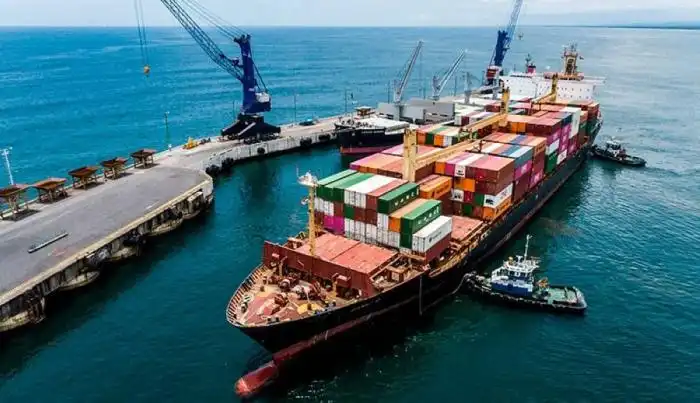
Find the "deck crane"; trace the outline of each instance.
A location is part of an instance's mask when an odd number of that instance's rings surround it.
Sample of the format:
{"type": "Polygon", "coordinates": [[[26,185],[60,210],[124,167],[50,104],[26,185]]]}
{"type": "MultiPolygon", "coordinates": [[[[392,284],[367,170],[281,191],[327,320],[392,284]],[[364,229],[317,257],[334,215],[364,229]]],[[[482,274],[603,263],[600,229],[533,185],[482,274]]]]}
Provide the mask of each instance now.
{"type": "Polygon", "coordinates": [[[488,67],[486,72],[485,85],[492,86],[496,85],[496,80],[498,75],[501,74],[503,62],[514,35],[521,8],[522,8],[523,0],[515,0],[513,6],[509,22],[505,28],[498,31],[497,36],[497,41],[488,67]]]}
{"type": "Polygon", "coordinates": [[[403,94],[408,84],[411,75],[419,56],[423,46],[423,41],[419,41],[406,63],[393,83],[393,101],[395,105],[400,106],[403,101],[403,94]]]}
{"type": "Polygon", "coordinates": [[[499,113],[483,120],[462,127],[461,131],[461,135],[464,140],[458,143],[429,154],[417,156],[416,149],[416,129],[406,129],[404,136],[403,151],[403,166],[402,173],[403,179],[411,182],[415,182],[415,172],[420,169],[441,159],[447,158],[464,151],[480,151],[480,142],[474,140],[478,131],[490,126],[496,129],[507,119],[508,113],[508,107],[510,100],[510,90],[507,88],[502,88],[501,108],[499,113]]]}
{"type": "Polygon", "coordinates": [[[440,78],[438,75],[434,75],[432,79],[432,84],[433,90],[432,95],[432,99],[436,101],[440,99],[440,94],[444,87],[447,82],[457,69],[459,65],[463,60],[466,54],[466,50],[461,52],[453,63],[447,71],[440,78]]]}
{"type": "MultiPolygon", "coordinates": [[[[261,113],[271,111],[271,98],[254,61],[251,46],[251,35],[229,24],[194,0],[160,0],[161,2],[197,43],[210,59],[226,72],[235,77],[242,85],[243,98],[237,120],[234,124],[222,130],[222,134],[232,139],[236,139],[269,135],[281,132],[279,127],[265,123],[261,113]],[[240,49],[240,58],[229,58],[204,30],[191,14],[195,14],[209,24],[228,39],[236,43],[240,49]]],[[[142,0],[135,0],[138,4],[142,0]]],[[[138,24],[143,24],[141,19],[138,24]]]]}

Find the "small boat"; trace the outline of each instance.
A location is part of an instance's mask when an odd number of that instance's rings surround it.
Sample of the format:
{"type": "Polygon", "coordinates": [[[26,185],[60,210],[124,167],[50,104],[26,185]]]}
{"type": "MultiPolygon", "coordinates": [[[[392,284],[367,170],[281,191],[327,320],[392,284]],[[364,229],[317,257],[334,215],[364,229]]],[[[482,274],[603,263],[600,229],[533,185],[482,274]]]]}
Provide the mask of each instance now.
{"type": "Polygon", "coordinates": [[[537,281],[534,274],[539,268],[539,259],[527,256],[530,237],[528,234],[524,255],[510,258],[506,261],[488,277],[471,274],[465,279],[468,290],[480,296],[496,301],[518,306],[567,313],[583,314],[587,306],[583,293],[574,286],[566,286],[550,285],[545,277],[537,281]]]}
{"type": "Polygon", "coordinates": [[[628,155],[626,151],[622,146],[620,142],[614,139],[611,139],[606,141],[604,148],[594,144],[591,150],[593,156],[601,159],[605,159],[623,164],[625,165],[638,167],[645,166],[646,162],[643,158],[628,155]]]}

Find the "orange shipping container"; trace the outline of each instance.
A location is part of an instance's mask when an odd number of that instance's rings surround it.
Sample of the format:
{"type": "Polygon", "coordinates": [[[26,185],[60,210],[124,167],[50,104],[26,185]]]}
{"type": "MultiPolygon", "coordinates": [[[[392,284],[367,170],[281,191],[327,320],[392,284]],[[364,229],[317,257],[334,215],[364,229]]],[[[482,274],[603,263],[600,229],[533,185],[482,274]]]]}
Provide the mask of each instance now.
{"type": "Polygon", "coordinates": [[[396,211],[389,216],[389,230],[395,232],[400,232],[401,222],[401,218],[405,215],[411,212],[426,202],[428,200],[422,199],[417,199],[405,206],[396,211]]]}
{"type": "Polygon", "coordinates": [[[454,179],[454,188],[474,193],[476,184],[475,185],[475,180],[471,178],[463,178],[457,177],[455,178],[454,179]]]}
{"type": "Polygon", "coordinates": [[[426,199],[439,199],[446,194],[449,193],[452,187],[452,178],[445,176],[438,176],[431,180],[424,183],[420,186],[420,197],[426,199]]]}
{"type": "Polygon", "coordinates": [[[509,198],[508,200],[504,202],[496,208],[487,207],[483,207],[482,218],[488,221],[492,221],[500,217],[507,210],[511,207],[512,202],[509,198]]]}

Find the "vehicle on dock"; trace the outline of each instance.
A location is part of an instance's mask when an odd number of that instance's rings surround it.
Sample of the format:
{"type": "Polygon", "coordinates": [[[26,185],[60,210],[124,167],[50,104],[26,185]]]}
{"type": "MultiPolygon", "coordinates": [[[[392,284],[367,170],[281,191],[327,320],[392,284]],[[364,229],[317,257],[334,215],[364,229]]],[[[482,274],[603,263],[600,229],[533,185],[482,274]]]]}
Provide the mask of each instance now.
{"type": "Polygon", "coordinates": [[[587,306],[583,293],[575,287],[569,286],[549,285],[548,280],[544,278],[537,280],[534,273],[540,268],[539,259],[527,256],[530,236],[527,237],[524,255],[508,259],[497,269],[493,271],[489,277],[482,276],[471,273],[467,274],[466,281],[467,289],[477,295],[515,306],[566,313],[584,314],[587,306]]]}
{"type": "MultiPolygon", "coordinates": [[[[585,162],[602,124],[598,103],[594,100],[566,97],[578,93],[592,94],[598,82],[584,79],[576,70],[578,52],[566,50],[562,74],[539,79],[551,84],[550,92],[530,95],[526,116],[509,113],[510,88],[503,89],[498,112],[487,118],[463,126],[456,143],[422,153],[416,130],[405,130],[402,156],[382,154],[368,157],[351,168],[321,180],[306,174],[299,182],[310,190],[305,202],[309,210],[308,229],[282,243],[264,242],[261,262],[243,281],[233,295],[226,309],[226,319],[235,327],[274,353],[299,343],[305,348],[351,329],[396,318],[400,324],[422,313],[453,295],[464,285],[466,274],[475,270],[530,220],[585,162]],[[586,91],[568,91],[575,86],[586,91]]],[[[532,75],[509,77],[510,86],[523,91],[532,87],[532,75]]]]}
{"type": "Polygon", "coordinates": [[[646,161],[639,157],[628,155],[626,150],[618,140],[610,139],[605,142],[604,148],[597,145],[592,146],[591,152],[594,157],[619,163],[625,165],[637,167],[642,167],[646,165],[646,161]]]}

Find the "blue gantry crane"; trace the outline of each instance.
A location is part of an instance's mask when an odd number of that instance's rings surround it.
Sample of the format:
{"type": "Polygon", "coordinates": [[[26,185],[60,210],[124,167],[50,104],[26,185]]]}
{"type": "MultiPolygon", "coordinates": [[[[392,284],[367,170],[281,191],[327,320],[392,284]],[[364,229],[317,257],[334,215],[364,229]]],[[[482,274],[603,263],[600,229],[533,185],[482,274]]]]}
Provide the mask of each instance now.
{"type": "Polygon", "coordinates": [[[505,28],[498,31],[496,45],[494,49],[493,54],[486,72],[485,85],[492,86],[497,84],[496,80],[497,76],[501,74],[504,59],[509,48],[514,35],[521,8],[522,8],[523,0],[515,0],[513,6],[509,22],[505,28]]]}
{"type": "MultiPolygon", "coordinates": [[[[197,43],[209,58],[221,68],[241,82],[243,97],[237,121],[229,127],[222,129],[222,135],[232,138],[243,138],[264,136],[280,133],[279,127],[265,123],[261,113],[271,111],[271,97],[254,61],[251,43],[251,35],[227,23],[222,19],[194,0],[160,0],[161,2],[197,43]],[[229,58],[202,28],[192,15],[196,15],[226,38],[237,44],[240,49],[240,58],[229,58]]],[[[142,14],[140,0],[135,0],[139,27],[139,34],[142,45],[142,56],[145,64],[144,72],[147,76],[150,72],[150,67],[147,63],[147,54],[143,49],[145,45],[145,31],[142,14]]]]}

